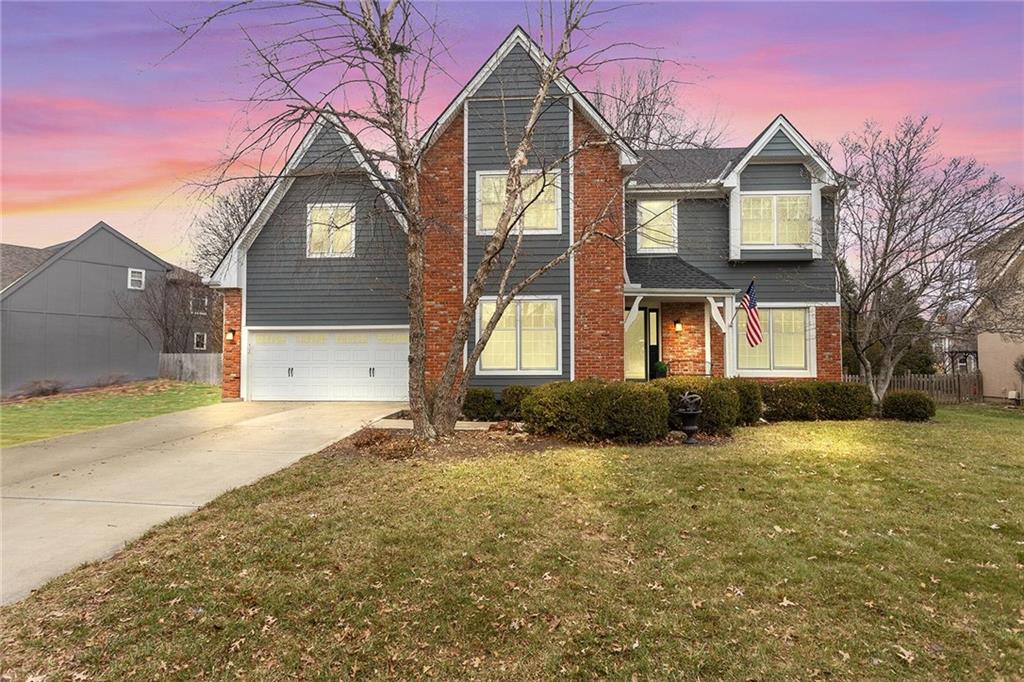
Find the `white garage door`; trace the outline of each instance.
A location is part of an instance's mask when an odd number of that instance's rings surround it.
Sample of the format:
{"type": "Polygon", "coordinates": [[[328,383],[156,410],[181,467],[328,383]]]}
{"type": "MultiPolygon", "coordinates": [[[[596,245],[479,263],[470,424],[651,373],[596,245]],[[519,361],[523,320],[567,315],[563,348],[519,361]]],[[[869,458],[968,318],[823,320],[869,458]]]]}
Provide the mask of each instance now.
{"type": "Polygon", "coordinates": [[[247,391],[251,400],[350,401],[405,401],[408,396],[408,332],[402,330],[249,331],[248,336],[248,371],[247,391]]]}

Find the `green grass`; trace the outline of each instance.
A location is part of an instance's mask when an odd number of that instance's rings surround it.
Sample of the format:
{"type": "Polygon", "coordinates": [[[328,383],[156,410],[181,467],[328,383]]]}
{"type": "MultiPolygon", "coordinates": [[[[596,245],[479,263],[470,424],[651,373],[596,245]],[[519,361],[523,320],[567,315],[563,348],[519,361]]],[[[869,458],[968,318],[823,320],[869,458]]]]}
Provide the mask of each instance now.
{"type": "Polygon", "coordinates": [[[220,402],[220,388],[215,386],[163,380],[116,386],[78,394],[61,395],[3,404],[0,408],[0,447],[7,447],[23,443],[102,427],[220,402]]]}
{"type": "Polygon", "coordinates": [[[1024,673],[1024,443],[1024,416],[993,408],[942,409],[934,423],[856,422],[791,423],[740,430],[732,443],[711,447],[562,448],[533,454],[387,461],[365,457],[317,455],[153,531],[109,561],[87,566],[51,583],[28,600],[0,610],[5,667],[14,679],[45,671],[55,679],[192,679],[197,677],[267,679],[421,678],[548,679],[552,678],[803,679],[1019,679],[1024,673]]]}

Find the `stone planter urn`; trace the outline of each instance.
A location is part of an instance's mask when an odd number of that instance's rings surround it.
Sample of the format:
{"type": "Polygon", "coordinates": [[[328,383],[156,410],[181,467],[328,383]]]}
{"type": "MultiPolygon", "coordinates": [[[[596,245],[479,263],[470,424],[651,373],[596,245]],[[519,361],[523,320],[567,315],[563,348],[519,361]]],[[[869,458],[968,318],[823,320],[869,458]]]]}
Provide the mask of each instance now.
{"type": "Polygon", "coordinates": [[[687,391],[680,400],[680,405],[676,410],[676,414],[679,418],[681,423],[681,430],[686,434],[687,438],[683,443],[690,444],[696,444],[695,434],[698,432],[698,421],[702,411],[702,400],[701,396],[695,393],[687,391]]]}

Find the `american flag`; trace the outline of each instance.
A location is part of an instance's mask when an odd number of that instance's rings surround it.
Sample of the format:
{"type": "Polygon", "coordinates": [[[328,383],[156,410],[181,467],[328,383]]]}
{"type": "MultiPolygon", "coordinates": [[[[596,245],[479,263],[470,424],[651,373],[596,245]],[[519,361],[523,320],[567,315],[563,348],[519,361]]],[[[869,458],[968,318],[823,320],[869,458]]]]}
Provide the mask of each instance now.
{"type": "Polygon", "coordinates": [[[740,304],[747,314],[746,337],[749,345],[752,347],[759,345],[763,339],[757,304],[754,280],[753,279],[741,299],[740,304]]]}

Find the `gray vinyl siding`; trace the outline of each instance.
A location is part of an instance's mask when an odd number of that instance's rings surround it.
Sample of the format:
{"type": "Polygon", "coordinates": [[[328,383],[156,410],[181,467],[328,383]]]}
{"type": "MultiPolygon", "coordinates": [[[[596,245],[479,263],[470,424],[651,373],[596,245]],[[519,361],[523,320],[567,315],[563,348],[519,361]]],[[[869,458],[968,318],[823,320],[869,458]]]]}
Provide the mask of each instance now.
{"type": "Polygon", "coordinates": [[[327,123],[313,140],[297,167],[297,173],[322,173],[360,171],[360,167],[351,151],[343,146],[343,139],[338,131],[327,123]]]}
{"type": "Polygon", "coordinates": [[[760,157],[786,157],[801,156],[802,154],[789,138],[784,131],[779,130],[769,141],[757,156],[760,157]]]}
{"type": "MultiPolygon", "coordinates": [[[[468,100],[467,221],[467,267],[472,271],[479,262],[489,237],[476,235],[476,171],[507,170],[510,149],[519,141],[519,136],[506,140],[503,131],[515,133],[522,130],[531,104],[528,100],[474,100],[468,100]]],[[[524,376],[515,374],[474,376],[472,385],[499,388],[512,383],[537,384],[569,378],[571,363],[571,342],[570,274],[568,263],[564,263],[550,271],[524,291],[524,295],[557,295],[561,297],[561,335],[562,375],[524,376]]],[[[570,242],[569,163],[561,162],[561,200],[562,216],[561,233],[556,235],[526,235],[514,274],[510,281],[514,283],[563,252],[570,242]]],[[[569,152],[569,104],[565,98],[552,98],[540,118],[528,169],[547,168],[569,152]]],[[[496,273],[486,290],[489,295],[496,293],[498,279],[496,273]]],[[[475,321],[470,334],[469,352],[477,335],[475,321]]],[[[494,270],[502,270],[500,263],[494,270]]]]}
{"type": "MultiPolygon", "coordinates": [[[[691,264],[735,288],[744,290],[753,276],[757,278],[758,299],[765,302],[834,302],[836,295],[836,275],[832,260],[835,247],[834,209],[832,200],[826,197],[822,198],[822,258],[807,262],[729,262],[729,206],[726,199],[690,199],[680,196],[678,202],[679,255],[691,264]]],[[[626,223],[627,233],[635,234],[636,218],[636,199],[627,198],[626,223]]],[[[636,239],[627,239],[627,257],[636,255],[636,239]]]]}
{"type": "MultiPolygon", "coordinates": [[[[531,99],[536,95],[539,84],[539,68],[522,45],[515,45],[490,75],[480,86],[472,96],[477,99],[486,99],[518,97],[531,99]]],[[[565,94],[557,84],[551,84],[550,95],[565,94]]]]}
{"type": "Polygon", "coordinates": [[[408,324],[408,310],[405,296],[408,281],[405,260],[404,235],[388,212],[379,192],[364,173],[297,177],[246,254],[246,326],[342,326],[408,324]],[[306,258],[307,205],[312,203],[352,203],[356,205],[355,256],[340,258],[306,258]]]}
{"type": "Polygon", "coordinates": [[[750,164],[740,173],[740,191],[775,191],[810,190],[811,184],[810,175],[803,164],[750,164]]]}
{"type": "Polygon", "coordinates": [[[0,307],[2,338],[0,353],[0,371],[4,396],[16,392],[29,382],[40,380],[56,380],[71,388],[93,385],[106,378],[143,379],[157,377],[160,346],[159,333],[149,330],[154,345],[130,325],[119,301],[130,309],[131,301],[142,294],[127,288],[128,268],[146,270],[146,287],[158,286],[165,275],[164,265],[112,233],[102,228],[74,246],[57,260],[29,274],[4,295],[0,307]]]}

